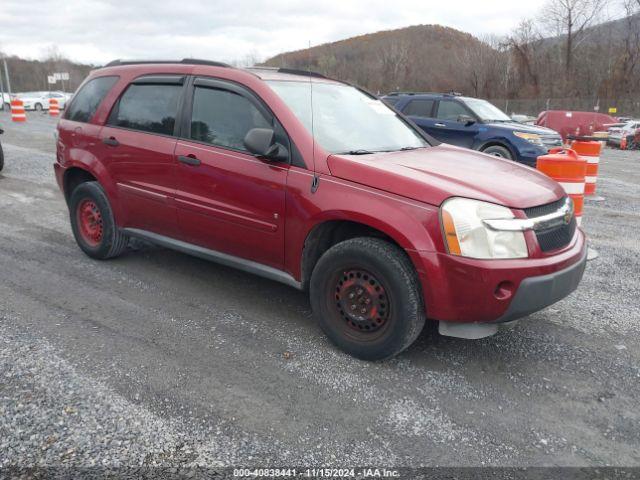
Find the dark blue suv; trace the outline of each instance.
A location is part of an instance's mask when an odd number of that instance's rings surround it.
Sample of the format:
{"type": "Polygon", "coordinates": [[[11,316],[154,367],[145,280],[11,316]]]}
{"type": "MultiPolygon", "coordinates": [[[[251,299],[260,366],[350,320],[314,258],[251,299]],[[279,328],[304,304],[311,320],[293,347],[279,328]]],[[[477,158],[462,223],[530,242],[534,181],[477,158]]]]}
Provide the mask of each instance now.
{"type": "Polygon", "coordinates": [[[424,131],[442,142],[481,151],[492,155],[515,160],[524,164],[535,167],[537,157],[546,153],[550,148],[562,145],[561,135],[550,129],[515,122],[503,112],[488,101],[454,94],[394,92],[381,98],[382,100],[407,116],[424,131]]]}

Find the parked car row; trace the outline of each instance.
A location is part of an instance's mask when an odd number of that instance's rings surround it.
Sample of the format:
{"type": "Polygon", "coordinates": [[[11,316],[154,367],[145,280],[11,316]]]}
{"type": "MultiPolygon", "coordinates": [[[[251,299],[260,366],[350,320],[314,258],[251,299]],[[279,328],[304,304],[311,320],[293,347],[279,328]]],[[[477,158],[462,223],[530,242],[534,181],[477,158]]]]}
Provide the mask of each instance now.
{"type": "Polygon", "coordinates": [[[23,101],[25,110],[29,110],[40,111],[49,109],[49,103],[51,99],[56,99],[60,109],[64,109],[67,103],[73,95],[72,93],[57,91],[34,91],[32,92],[20,92],[10,95],[6,93],[2,93],[2,102],[6,108],[10,108],[10,104],[11,100],[16,98],[23,101]]]}
{"type": "Polygon", "coordinates": [[[68,101],[72,95],[68,93],[59,91],[37,91],[35,92],[16,93],[16,97],[24,102],[25,110],[31,110],[40,111],[49,109],[50,101],[52,99],[57,99],[60,109],[64,109],[68,101]]]}
{"type": "Polygon", "coordinates": [[[623,138],[626,138],[628,140],[635,137],[636,133],[640,132],[640,120],[636,119],[637,120],[630,120],[625,123],[616,125],[608,129],[608,144],[613,146],[620,147],[622,143],[623,138]]]}

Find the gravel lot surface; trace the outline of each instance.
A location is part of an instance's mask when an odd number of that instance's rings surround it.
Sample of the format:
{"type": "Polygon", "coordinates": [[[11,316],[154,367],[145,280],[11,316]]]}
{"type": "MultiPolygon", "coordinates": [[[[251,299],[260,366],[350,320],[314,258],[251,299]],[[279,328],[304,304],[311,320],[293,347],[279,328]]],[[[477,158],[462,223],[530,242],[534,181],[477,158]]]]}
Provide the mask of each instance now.
{"type": "Polygon", "coordinates": [[[33,113],[25,125],[12,124],[7,113],[0,113],[6,164],[0,176],[0,466],[187,466],[191,465],[406,466],[433,465],[476,466],[640,466],[640,334],[640,153],[604,150],[597,192],[606,200],[587,202],[583,226],[600,257],[589,264],[581,287],[572,296],[488,339],[469,341],[441,337],[428,328],[408,351],[389,362],[373,363],[360,362],[334,349],[312,321],[307,296],[283,285],[160,248],[139,245],[121,258],[101,263],[88,258],[76,246],[70,231],[67,209],[53,176],[55,121],[33,113]]]}

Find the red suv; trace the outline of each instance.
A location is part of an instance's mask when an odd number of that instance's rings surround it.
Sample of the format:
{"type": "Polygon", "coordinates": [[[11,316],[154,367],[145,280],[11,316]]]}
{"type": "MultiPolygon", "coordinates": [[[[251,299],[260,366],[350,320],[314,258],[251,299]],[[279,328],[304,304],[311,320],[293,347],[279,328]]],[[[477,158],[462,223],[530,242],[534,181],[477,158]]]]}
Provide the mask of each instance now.
{"type": "Polygon", "coordinates": [[[572,204],[559,184],[533,169],[475,151],[438,143],[407,119],[364,90],[314,73],[265,68],[239,69],[215,62],[187,60],[170,62],[114,62],[89,74],[58,124],[56,177],[68,203],[73,231],[79,247],[92,258],[107,259],[121,254],[131,236],[244,270],[309,291],[316,321],[337,346],[362,359],[383,359],[399,353],[415,340],[427,319],[439,321],[440,334],[474,339],[495,333],[500,323],[510,322],[556,302],[574,290],[582,277],[586,259],[585,235],[576,227],[572,204]]]}

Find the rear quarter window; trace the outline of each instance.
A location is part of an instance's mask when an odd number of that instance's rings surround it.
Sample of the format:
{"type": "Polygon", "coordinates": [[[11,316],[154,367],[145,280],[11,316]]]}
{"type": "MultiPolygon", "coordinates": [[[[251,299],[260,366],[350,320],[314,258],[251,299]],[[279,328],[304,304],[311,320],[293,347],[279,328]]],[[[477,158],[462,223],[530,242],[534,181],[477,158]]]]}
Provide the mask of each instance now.
{"type": "Polygon", "coordinates": [[[65,118],[69,120],[81,122],[88,122],[92,118],[100,104],[113,86],[118,81],[119,76],[106,76],[93,79],[89,81],[75,94],[71,103],[65,114],[65,118]]]}

